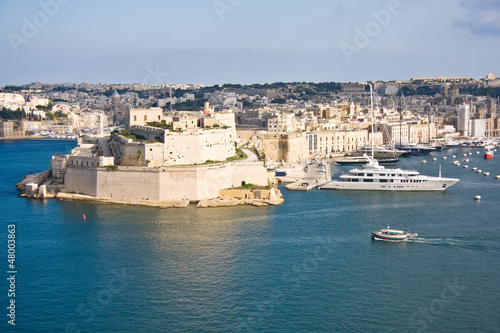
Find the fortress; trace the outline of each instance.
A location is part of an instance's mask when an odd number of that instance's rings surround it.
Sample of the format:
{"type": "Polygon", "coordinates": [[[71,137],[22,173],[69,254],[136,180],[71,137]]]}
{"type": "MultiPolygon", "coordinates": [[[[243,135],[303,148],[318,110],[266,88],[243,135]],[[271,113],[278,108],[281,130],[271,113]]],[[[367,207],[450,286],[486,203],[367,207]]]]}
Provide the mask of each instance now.
{"type": "MultiPolygon", "coordinates": [[[[257,200],[259,205],[282,203],[281,194],[275,187],[274,176],[268,172],[263,162],[256,158],[247,158],[243,151],[236,148],[238,141],[233,113],[218,113],[210,112],[203,114],[189,112],[166,116],[160,108],[132,109],[127,116],[127,128],[121,132],[114,132],[108,137],[85,138],[69,155],[57,155],[52,157],[50,174],[37,181],[27,181],[25,187],[27,196],[46,196],[55,195],[61,198],[75,198],[99,199],[106,201],[132,203],[166,207],[175,206],[185,206],[190,202],[201,202],[206,206],[212,206],[205,201],[217,198],[228,201],[237,200],[246,203],[257,200]],[[253,187],[250,192],[247,185],[253,187]]],[[[225,205],[220,202],[216,205],[225,205]]]]}

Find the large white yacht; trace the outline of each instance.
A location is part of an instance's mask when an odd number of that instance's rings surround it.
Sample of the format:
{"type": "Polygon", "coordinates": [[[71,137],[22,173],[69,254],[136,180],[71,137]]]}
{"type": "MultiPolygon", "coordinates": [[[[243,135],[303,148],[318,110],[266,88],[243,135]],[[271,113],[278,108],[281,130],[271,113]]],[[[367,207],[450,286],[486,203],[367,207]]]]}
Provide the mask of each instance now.
{"type": "Polygon", "coordinates": [[[366,190],[389,191],[437,191],[444,190],[459,181],[459,179],[453,178],[436,177],[432,176],[421,175],[416,171],[399,169],[387,169],[379,164],[375,159],[369,159],[369,163],[365,165],[363,169],[356,168],[351,170],[346,174],[341,175],[339,180],[333,180],[326,184],[320,187],[321,189],[344,190],[366,190]]]}

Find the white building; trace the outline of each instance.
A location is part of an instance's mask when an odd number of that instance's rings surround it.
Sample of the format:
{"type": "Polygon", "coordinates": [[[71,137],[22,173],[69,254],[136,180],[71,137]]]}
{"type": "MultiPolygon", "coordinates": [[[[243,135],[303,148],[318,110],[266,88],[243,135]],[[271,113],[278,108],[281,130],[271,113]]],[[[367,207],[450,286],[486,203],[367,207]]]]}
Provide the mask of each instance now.
{"type": "Polygon", "coordinates": [[[290,113],[284,114],[278,114],[277,117],[268,119],[268,132],[273,133],[291,133],[296,131],[300,131],[305,129],[305,123],[296,118],[294,114],[290,113]]]}
{"type": "Polygon", "coordinates": [[[12,93],[0,93],[0,107],[4,107],[13,110],[17,110],[15,109],[21,108],[25,105],[25,101],[24,97],[20,94],[12,93]]]}
{"type": "Polygon", "coordinates": [[[469,136],[477,138],[482,138],[486,137],[486,119],[472,119],[468,122],[470,123],[469,129],[470,128],[469,136]]]}
{"type": "Polygon", "coordinates": [[[463,104],[465,105],[460,105],[458,110],[457,127],[457,131],[459,131],[462,136],[469,136],[470,132],[470,105],[468,104],[463,104]]]}

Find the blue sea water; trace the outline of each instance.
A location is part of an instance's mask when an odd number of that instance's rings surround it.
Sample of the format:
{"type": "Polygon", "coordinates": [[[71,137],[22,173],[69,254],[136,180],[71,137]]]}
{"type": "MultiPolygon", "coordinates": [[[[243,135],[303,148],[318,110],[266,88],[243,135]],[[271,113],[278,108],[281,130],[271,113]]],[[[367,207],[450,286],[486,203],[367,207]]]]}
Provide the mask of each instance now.
{"type": "MultiPolygon", "coordinates": [[[[3,312],[0,331],[45,332],[500,332],[500,181],[493,177],[500,173],[500,156],[485,161],[474,149],[459,148],[435,153],[430,156],[403,159],[399,166],[419,170],[422,174],[437,175],[440,163],[443,176],[461,178],[460,182],[445,191],[436,193],[360,192],[327,191],[291,192],[281,188],[286,203],[275,207],[257,207],[162,209],[92,203],[30,200],[17,196],[15,185],[25,174],[49,169],[50,155],[69,152],[77,144],[73,141],[0,141],[0,205],[1,229],[0,233],[2,288],[0,301],[3,312]],[[8,323],[8,281],[7,240],[9,224],[15,224],[16,240],[15,327],[8,323]],[[370,240],[370,232],[387,226],[419,233],[419,238],[405,243],[389,243],[370,240]],[[453,153],[464,165],[462,153],[472,151],[468,170],[451,164],[453,153]],[[488,177],[471,171],[473,165],[491,173],[488,177]],[[481,195],[481,201],[473,200],[474,195],[481,195]]],[[[333,178],[350,167],[332,167],[333,178]]]]}

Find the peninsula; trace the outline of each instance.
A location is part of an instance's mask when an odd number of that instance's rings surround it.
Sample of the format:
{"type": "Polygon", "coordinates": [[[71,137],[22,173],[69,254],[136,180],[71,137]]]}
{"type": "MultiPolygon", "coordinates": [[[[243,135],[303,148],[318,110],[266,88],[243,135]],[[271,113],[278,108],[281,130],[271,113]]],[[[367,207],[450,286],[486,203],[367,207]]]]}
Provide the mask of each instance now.
{"type": "Polygon", "coordinates": [[[72,200],[86,200],[160,207],[185,207],[190,203],[197,203],[199,207],[229,206],[247,204],[258,206],[277,205],[284,202],[273,174],[268,172],[259,156],[250,150],[237,148],[239,141],[235,127],[235,118],[233,112],[215,112],[207,102],[204,111],[199,113],[187,112],[164,113],[161,108],[131,109],[127,112],[126,128],[112,132],[109,136],[104,136],[102,120],[98,124],[97,135],[80,138],[78,146],[68,155],[56,155],[52,157],[50,170],[34,175],[27,176],[17,185],[23,196],[38,198],[54,198],[72,200]]]}

